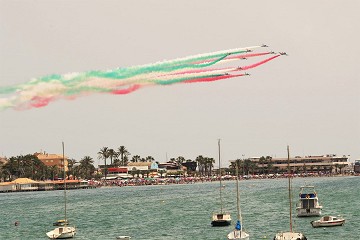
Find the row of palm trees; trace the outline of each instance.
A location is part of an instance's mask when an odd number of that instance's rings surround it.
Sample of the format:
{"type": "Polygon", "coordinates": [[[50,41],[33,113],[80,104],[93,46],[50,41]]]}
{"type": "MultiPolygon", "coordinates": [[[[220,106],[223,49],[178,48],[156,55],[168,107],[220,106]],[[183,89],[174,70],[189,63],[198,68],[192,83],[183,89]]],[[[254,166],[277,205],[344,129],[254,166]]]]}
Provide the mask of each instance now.
{"type": "MultiPolygon", "coordinates": [[[[8,161],[4,164],[0,166],[0,179],[5,180],[11,181],[17,178],[30,178],[34,180],[41,180],[54,179],[59,176],[63,176],[64,170],[56,166],[47,166],[34,155],[32,153],[27,155],[22,155],[14,157],[10,157],[8,161]]],[[[96,169],[93,164],[94,164],[94,160],[89,156],[84,156],[79,162],[76,166],[76,160],[72,159],[68,159],[68,169],[66,173],[67,176],[71,176],[75,178],[80,177],[78,178],[89,179],[94,177],[94,173],[96,169]]],[[[96,176],[99,178],[102,176],[96,176]]]]}
{"type": "MultiPolygon", "coordinates": [[[[11,179],[21,177],[31,178],[35,180],[53,179],[57,176],[63,176],[63,169],[60,169],[56,166],[47,166],[34,155],[29,154],[24,156],[11,157],[6,163],[0,166],[0,179],[11,179]]],[[[258,173],[259,174],[277,173],[279,169],[275,167],[270,156],[260,158],[258,164],[248,159],[238,159],[230,163],[229,168],[221,169],[229,174],[235,175],[236,165],[239,169],[239,174],[246,175],[258,173]]],[[[102,147],[98,153],[98,158],[104,160],[105,165],[105,169],[104,173],[106,178],[107,170],[107,160],[110,159],[110,165],[114,167],[123,166],[127,166],[129,162],[151,162],[155,160],[152,156],[142,157],[135,155],[130,159],[130,153],[125,146],[121,146],[116,150],[106,147],[102,147]]],[[[85,156],[78,162],[74,159],[69,159],[67,175],[86,179],[97,178],[101,178],[103,174],[95,172],[94,161],[90,156],[85,156]]],[[[170,161],[177,165],[180,170],[182,165],[186,165],[186,163],[191,162],[195,165],[194,172],[187,172],[192,175],[205,176],[212,176],[215,160],[216,159],[199,155],[194,161],[190,159],[185,160],[183,156],[175,158],[170,158],[170,161]]],[[[291,170],[295,173],[318,170],[316,171],[324,170],[332,172],[333,168],[331,165],[326,169],[322,169],[318,166],[305,166],[305,163],[303,167],[298,166],[291,170]]],[[[334,166],[336,173],[345,166],[337,164],[334,166]]]]}

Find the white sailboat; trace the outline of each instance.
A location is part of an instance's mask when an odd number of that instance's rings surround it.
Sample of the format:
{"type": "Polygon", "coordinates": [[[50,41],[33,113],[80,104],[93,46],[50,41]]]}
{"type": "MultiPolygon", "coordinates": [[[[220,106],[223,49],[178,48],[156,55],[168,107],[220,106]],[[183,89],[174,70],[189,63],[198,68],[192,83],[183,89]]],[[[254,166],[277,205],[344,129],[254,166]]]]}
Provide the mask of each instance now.
{"type": "Polygon", "coordinates": [[[67,205],[66,186],[66,174],[64,148],[64,144],[62,141],[63,155],[64,177],[64,202],[65,206],[64,211],[65,215],[64,222],[63,220],[64,224],[65,225],[57,227],[53,230],[45,234],[51,239],[66,239],[75,237],[76,231],[75,227],[71,226],[68,226],[67,215],[67,205]]]}
{"type": "Polygon", "coordinates": [[[303,233],[299,232],[295,232],[293,231],[292,222],[292,207],[291,188],[290,165],[290,161],[289,146],[287,146],[288,162],[288,186],[289,206],[289,210],[290,216],[289,214],[290,220],[290,231],[288,232],[280,232],[275,235],[274,240],[307,240],[307,239],[303,233]]]}
{"type": "Polygon", "coordinates": [[[240,204],[240,194],[239,189],[238,170],[238,163],[237,161],[236,168],[236,179],[237,197],[237,221],[234,230],[230,232],[227,236],[227,239],[232,240],[249,240],[249,234],[244,231],[242,225],[242,218],[240,204]]]}
{"type": "Polygon", "coordinates": [[[212,218],[211,225],[214,226],[229,226],[231,223],[231,217],[230,213],[226,212],[223,211],[222,194],[222,182],[221,165],[220,142],[220,138],[218,141],[219,163],[219,167],[220,187],[220,212],[214,213],[212,214],[212,218]]]}

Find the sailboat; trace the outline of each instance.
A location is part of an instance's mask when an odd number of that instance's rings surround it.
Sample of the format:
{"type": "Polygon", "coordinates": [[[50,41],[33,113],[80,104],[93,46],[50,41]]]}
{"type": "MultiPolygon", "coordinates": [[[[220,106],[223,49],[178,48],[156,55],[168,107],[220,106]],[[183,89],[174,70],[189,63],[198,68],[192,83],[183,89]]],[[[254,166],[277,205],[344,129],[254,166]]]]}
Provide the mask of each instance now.
{"type": "Polygon", "coordinates": [[[214,213],[213,212],[211,224],[213,226],[229,226],[231,223],[231,218],[230,213],[228,213],[223,211],[222,194],[222,180],[221,167],[220,148],[220,138],[218,141],[219,163],[219,167],[220,187],[220,212],[214,213]]]}
{"type": "Polygon", "coordinates": [[[249,234],[244,231],[241,224],[242,224],[242,218],[240,204],[240,194],[239,189],[238,170],[238,163],[237,161],[236,168],[236,179],[237,197],[237,221],[235,227],[236,228],[227,235],[227,239],[232,240],[249,240],[249,234]]]}
{"type": "Polygon", "coordinates": [[[292,222],[292,208],[291,189],[291,178],[290,173],[291,175],[290,166],[290,161],[289,146],[287,146],[288,162],[288,189],[289,203],[289,207],[290,227],[290,231],[288,232],[280,232],[275,235],[274,240],[307,240],[307,239],[303,233],[299,232],[295,232],[293,231],[292,222]]]}
{"type": "Polygon", "coordinates": [[[75,227],[69,226],[68,227],[67,212],[67,205],[66,186],[66,176],[64,148],[64,142],[62,142],[63,154],[64,177],[64,205],[65,205],[64,209],[65,217],[62,222],[63,222],[63,225],[55,228],[55,229],[45,234],[51,239],[66,239],[75,237],[76,231],[75,227]]]}

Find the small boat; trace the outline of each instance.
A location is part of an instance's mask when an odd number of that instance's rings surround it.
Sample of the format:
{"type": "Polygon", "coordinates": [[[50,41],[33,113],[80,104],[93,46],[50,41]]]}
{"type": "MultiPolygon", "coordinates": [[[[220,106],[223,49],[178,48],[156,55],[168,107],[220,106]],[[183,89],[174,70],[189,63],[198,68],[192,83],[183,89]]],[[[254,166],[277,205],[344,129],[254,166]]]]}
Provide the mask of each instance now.
{"type": "Polygon", "coordinates": [[[58,227],[51,231],[46,233],[47,236],[51,239],[63,239],[72,238],[74,237],[76,233],[76,229],[74,227],[62,226],[63,227],[58,227]]]}
{"type": "Polygon", "coordinates": [[[290,231],[288,232],[280,232],[275,235],[273,239],[274,240],[307,240],[307,239],[303,233],[299,232],[294,232],[293,229],[292,212],[292,208],[291,189],[291,170],[289,166],[290,166],[290,159],[289,146],[287,146],[288,164],[288,188],[289,208],[289,215],[290,231]]]}
{"type": "Polygon", "coordinates": [[[69,224],[68,220],[62,219],[61,220],[57,220],[57,221],[53,223],[53,226],[64,226],[69,224]]]}
{"type": "Polygon", "coordinates": [[[340,217],[328,216],[324,216],[318,220],[315,221],[311,221],[311,223],[314,228],[319,227],[327,227],[340,226],[344,225],[345,221],[345,219],[340,217]]]}
{"type": "Polygon", "coordinates": [[[318,195],[316,191],[315,192],[315,188],[316,187],[307,185],[305,186],[300,187],[299,200],[296,210],[297,210],[297,215],[298,217],[319,216],[321,215],[322,206],[319,204],[318,195]]]}
{"type": "Polygon", "coordinates": [[[227,237],[228,240],[249,240],[249,234],[244,231],[242,225],[242,218],[240,204],[240,193],[239,189],[238,170],[238,162],[237,160],[236,169],[236,178],[237,196],[237,221],[235,227],[235,229],[228,234],[227,237]]]}
{"type": "Polygon", "coordinates": [[[69,226],[68,227],[67,212],[67,197],[66,192],[67,194],[66,180],[65,161],[64,146],[64,142],[62,142],[63,156],[64,176],[64,214],[65,216],[63,220],[58,220],[57,222],[53,223],[53,225],[58,226],[60,226],[50,231],[45,234],[51,239],[66,239],[75,237],[76,231],[75,227],[69,226]],[[54,225],[56,224],[63,224],[61,225],[54,225]]]}
{"type": "Polygon", "coordinates": [[[119,236],[115,238],[118,239],[125,240],[129,240],[132,238],[129,236],[119,236]]]}
{"type": "Polygon", "coordinates": [[[211,225],[215,227],[216,226],[229,226],[231,223],[231,214],[223,211],[222,194],[222,187],[223,189],[222,180],[221,168],[220,157],[220,138],[218,141],[219,160],[219,168],[220,186],[220,212],[214,213],[212,214],[212,218],[211,225]]]}

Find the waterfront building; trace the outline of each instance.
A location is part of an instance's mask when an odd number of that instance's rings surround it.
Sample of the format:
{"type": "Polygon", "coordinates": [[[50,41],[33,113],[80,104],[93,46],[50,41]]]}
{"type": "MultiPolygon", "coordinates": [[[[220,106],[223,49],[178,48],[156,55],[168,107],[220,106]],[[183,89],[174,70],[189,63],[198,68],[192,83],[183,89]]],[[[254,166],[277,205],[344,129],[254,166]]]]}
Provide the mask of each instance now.
{"type": "MultiPolygon", "coordinates": [[[[343,168],[349,165],[348,161],[349,157],[345,155],[339,156],[332,154],[328,154],[326,155],[303,156],[305,157],[298,156],[292,157],[291,156],[289,165],[292,172],[297,173],[323,172],[327,172],[332,173],[340,172],[341,174],[343,168]]],[[[254,157],[249,159],[251,162],[256,164],[256,173],[286,173],[288,170],[288,158],[280,158],[274,157],[266,158],[254,157]]]]}
{"type": "Polygon", "coordinates": [[[63,155],[61,154],[51,154],[44,152],[37,152],[33,154],[42,162],[47,166],[57,166],[60,170],[64,169],[64,164],[65,162],[65,171],[68,171],[68,159],[65,155],[64,158],[64,162],[63,160],[63,155]]]}

